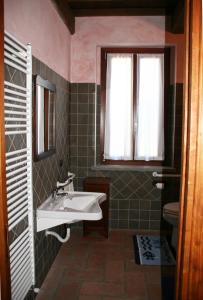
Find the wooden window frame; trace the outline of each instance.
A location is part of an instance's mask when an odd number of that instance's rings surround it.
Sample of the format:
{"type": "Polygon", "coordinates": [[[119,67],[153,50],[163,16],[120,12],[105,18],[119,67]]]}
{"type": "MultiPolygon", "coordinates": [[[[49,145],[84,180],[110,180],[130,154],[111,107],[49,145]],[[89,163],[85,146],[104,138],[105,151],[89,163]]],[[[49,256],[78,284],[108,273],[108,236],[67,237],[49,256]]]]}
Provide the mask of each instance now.
{"type": "MultiPolygon", "coordinates": [[[[164,54],[164,107],[165,107],[167,96],[169,91],[170,81],[170,47],[159,47],[149,48],[145,48],[101,48],[101,99],[100,122],[100,144],[101,148],[100,155],[100,160],[101,164],[110,165],[127,165],[150,166],[162,166],[169,165],[169,159],[165,157],[164,161],[155,160],[151,161],[137,160],[110,160],[104,159],[104,146],[105,124],[106,100],[106,83],[107,61],[107,53],[127,53],[133,54],[133,86],[135,87],[133,90],[133,119],[136,115],[136,109],[137,77],[136,75],[137,71],[137,54],[164,54]]],[[[166,110],[164,108],[164,131],[166,131],[166,127],[168,126],[166,110]]],[[[133,128],[133,146],[135,143],[135,133],[133,128]]],[[[134,146],[133,147],[133,158],[134,156],[134,146]]]]}
{"type": "MultiPolygon", "coordinates": [[[[48,138],[49,140],[48,134],[49,130],[48,125],[48,111],[49,93],[51,92],[56,93],[56,86],[47,80],[44,80],[41,76],[37,75],[33,75],[34,89],[34,94],[33,115],[33,158],[35,162],[46,158],[56,153],[56,144],[55,142],[55,147],[52,149],[48,149],[48,138]],[[40,154],[37,153],[37,130],[36,132],[37,126],[37,108],[36,104],[37,94],[37,85],[38,85],[44,88],[44,152],[40,154]]],[[[56,125],[54,131],[54,135],[56,138],[56,125]]],[[[56,120],[56,111],[55,113],[55,122],[56,120]]],[[[56,100],[55,98],[55,104],[54,104],[56,107],[56,100]]]]}

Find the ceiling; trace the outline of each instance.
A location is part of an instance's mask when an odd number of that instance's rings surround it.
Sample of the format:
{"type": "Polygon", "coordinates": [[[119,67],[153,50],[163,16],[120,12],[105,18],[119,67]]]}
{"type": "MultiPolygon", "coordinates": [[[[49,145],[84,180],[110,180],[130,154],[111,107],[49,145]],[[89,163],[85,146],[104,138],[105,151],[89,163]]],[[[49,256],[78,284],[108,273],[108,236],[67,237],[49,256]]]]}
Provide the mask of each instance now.
{"type": "Polygon", "coordinates": [[[140,16],[144,15],[146,16],[161,15],[170,16],[172,22],[171,31],[178,32],[183,31],[184,7],[184,0],[52,0],[56,7],[56,8],[64,22],[67,26],[73,35],[75,31],[75,17],[94,16],[140,16]]]}

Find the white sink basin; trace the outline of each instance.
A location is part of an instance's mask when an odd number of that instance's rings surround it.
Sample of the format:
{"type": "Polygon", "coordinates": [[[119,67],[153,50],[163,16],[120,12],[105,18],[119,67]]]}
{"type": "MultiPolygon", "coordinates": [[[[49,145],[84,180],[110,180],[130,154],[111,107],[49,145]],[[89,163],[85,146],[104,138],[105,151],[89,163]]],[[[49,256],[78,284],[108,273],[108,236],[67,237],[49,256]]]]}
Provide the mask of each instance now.
{"type": "Polygon", "coordinates": [[[77,222],[83,220],[100,220],[102,217],[102,212],[99,204],[106,200],[106,194],[101,193],[79,192],[70,192],[65,196],[58,196],[54,200],[51,195],[41,206],[37,208],[37,231],[44,230],[61,224],[68,223],[72,223],[77,222]]]}

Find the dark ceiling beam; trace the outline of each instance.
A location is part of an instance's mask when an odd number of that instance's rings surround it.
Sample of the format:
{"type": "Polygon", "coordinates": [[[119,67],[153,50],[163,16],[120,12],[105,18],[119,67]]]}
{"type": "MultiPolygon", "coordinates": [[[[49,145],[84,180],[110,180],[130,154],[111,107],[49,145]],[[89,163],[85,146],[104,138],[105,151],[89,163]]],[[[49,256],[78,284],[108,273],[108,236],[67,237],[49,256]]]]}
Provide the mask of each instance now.
{"type": "Polygon", "coordinates": [[[155,8],[173,8],[177,2],[177,0],[115,0],[67,0],[71,8],[79,9],[80,8],[108,8],[148,8],[146,7],[155,8]]]}
{"type": "Polygon", "coordinates": [[[159,8],[116,8],[108,9],[104,8],[100,8],[98,9],[72,9],[73,13],[76,17],[95,16],[150,16],[165,15],[166,13],[165,9],[159,8]]]}
{"type": "Polygon", "coordinates": [[[71,34],[74,34],[75,32],[75,17],[69,5],[67,0],[52,0],[53,4],[55,5],[56,9],[58,12],[63,21],[69,30],[71,34]]]}
{"type": "Polygon", "coordinates": [[[177,0],[67,0],[72,11],[75,16],[122,16],[126,15],[129,16],[158,15],[168,15],[173,13],[177,0]]]}
{"type": "Polygon", "coordinates": [[[96,16],[149,16],[166,15],[166,30],[176,33],[182,33],[184,25],[184,0],[116,0],[52,0],[57,10],[63,21],[68,28],[71,34],[74,34],[75,30],[75,17],[96,16]]]}
{"type": "Polygon", "coordinates": [[[172,13],[171,19],[171,23],[172,25],[171,29],[173,33],[179,34],[184,33],[184,17],[185,5],[184,0],[182,0],[178,2],[173,14],[172,13]]]}

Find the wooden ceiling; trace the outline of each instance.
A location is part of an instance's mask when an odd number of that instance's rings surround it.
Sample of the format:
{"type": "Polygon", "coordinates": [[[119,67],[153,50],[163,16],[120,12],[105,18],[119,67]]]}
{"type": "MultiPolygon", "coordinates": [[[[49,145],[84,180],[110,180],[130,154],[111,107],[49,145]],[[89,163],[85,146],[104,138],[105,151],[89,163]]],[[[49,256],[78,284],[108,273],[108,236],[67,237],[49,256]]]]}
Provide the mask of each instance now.
{"type": "Polygon", "coordinates": [[[75,31],[75,17],[94,16],[146,16],[163,15],[171,17],[172,22],[171,31],[179,32],[183,31],[184,7],[184,0],[52,0],[56,7],[56,8],[64,22],[69,29],[72,35],[75,31]]]}

